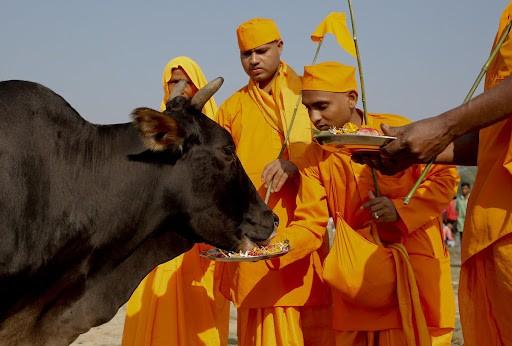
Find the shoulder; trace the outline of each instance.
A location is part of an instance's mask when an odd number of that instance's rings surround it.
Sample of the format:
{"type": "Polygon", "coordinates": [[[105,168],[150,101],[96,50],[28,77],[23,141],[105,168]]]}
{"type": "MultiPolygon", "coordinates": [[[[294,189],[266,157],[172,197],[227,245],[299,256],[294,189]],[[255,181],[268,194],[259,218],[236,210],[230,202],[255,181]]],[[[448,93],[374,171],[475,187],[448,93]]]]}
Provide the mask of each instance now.
{"type": "Polygon", "coordinates": [[[233,111],[240,108],[246,97],[248,97],[247,86],[245,86],[235,92],[224,101],[221,105],[219,109],[221,111],[233,111]]]}
{"type": "Polygon", "coordinates": [[[377,114],[371,113],[370,116],[374,122],[375,123],[379,125],[381,124],[385,124],[391,126],[401,126],[406,125],[412,122],[411,120],[406,117],[400,115],[392,114],[377,114]]]}

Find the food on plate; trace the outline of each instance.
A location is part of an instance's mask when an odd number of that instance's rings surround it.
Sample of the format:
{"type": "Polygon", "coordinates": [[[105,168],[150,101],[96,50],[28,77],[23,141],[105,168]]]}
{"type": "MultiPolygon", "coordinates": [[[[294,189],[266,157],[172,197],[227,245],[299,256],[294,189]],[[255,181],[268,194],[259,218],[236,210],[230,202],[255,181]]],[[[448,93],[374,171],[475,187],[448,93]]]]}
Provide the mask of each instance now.
{"type": "Polygon", "coordinates": [[[255,247],[248,251],[241,251],[237,252],[233,251],[227,251],[220,249],[216,249],[217,251],[212,257],[219,258],[248,258],[255,257],[268,256],[272,257],[274,255],[280,254],[288,252],[289,248],[289,244],[287,240],[284,241],[277,243],[270,244],[266,246],[261,246],[255,247]]]}
{"type": "Polygon", "coordinates": [[[344,124],[342,128],[331,127],[328,131],[331,133],[336,135],[341,134],[365,135],[375,136],[379,136],[381,135],[378,130],[368,127],[364,127],[358,128],[358,126],[353,123],[349,122],[348,122],[344,124]]]}

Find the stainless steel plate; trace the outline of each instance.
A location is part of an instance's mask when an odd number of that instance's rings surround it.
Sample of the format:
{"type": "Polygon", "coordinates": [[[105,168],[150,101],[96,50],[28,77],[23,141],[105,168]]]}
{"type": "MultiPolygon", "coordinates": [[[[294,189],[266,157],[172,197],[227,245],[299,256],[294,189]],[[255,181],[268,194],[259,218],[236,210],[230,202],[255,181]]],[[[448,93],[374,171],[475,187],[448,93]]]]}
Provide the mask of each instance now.
{"type": "Polygon", "coordinates": [[[356,135],[358,134],[333,134],[328,131],[321,131],[313,137],[316,142],[323,145],[332,145],[343,149],[351,153],[361,151],[378,151],[380,147],[397,138],[396,137],[386,136],[356,135]]]}

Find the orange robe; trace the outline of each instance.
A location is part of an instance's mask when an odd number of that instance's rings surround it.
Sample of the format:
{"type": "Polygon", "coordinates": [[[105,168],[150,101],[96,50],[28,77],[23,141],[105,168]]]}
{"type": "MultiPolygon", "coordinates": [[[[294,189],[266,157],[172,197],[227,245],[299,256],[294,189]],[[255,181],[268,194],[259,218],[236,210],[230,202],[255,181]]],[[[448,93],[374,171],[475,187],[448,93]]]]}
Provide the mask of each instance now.
{"type": "MultiPolygon", "coordinates": [[[[400,217],[399,221],[388,225],[377,224],[381,240],[402,244],[391,248],[376,246],[370,232],[371,216],[360,206],[368,200],[368,192],[373,190],[373,180],[370,168],[351,161],[349,156],[327,146],[311,145],[306,155],[307,162],[302,172],[301,191],[299,195],[308,197],[297,206],[296,219],[281,237],[290,238],[291,252],[281,258],[281,266],[299,259],[311,250],[325,226],[327,212],[336,219],[337,225],[335,242],[324,264],[324,278],[332,286],[333,308],[333,327],[336,332],[336,345],[405,345],[408,338],[416,345],[450,345],[451,334],[455,320],[455,309],[453,291],[451,284],[449,255],[442,241],[440,218],[441,212],[456,193],[458,178],[455,168],[435,166],[420,187],[408,206],[403,205],[402,200],[419,176],[423,167],[416,166],[393,176],[385,176],[377,173],[381,194],[391,199],[400,217]],[[340,243],[344,238],[345,242],[342,250],[340,243]]],[[[382,122],[394,126],[402,125],[408,121],[398,116],[371,114],[368,126],[378,128],[382,122]]]]}
{"type": "MultiPolygon", "coordinates": [[[[462,264],[459,291],[460,312],[465,344],[470,346],[475,345],[512,345],[512,310],[509,303],[512,299],[512,121],[510,117],[481,130],[479,136],[478,171],[475,183],[469,201],[462,245],[462,264]]],[[[486,77],[485,88],[487,91],[512,73],[512,41],[510,33],[489,69],[486,77]]],[[[509,3],[501,18],[495,44],[507,24],[512,18],[512,3],[509,3]]]]}
{"type": "MultiPolygon", "coordinates": [[[[232,263],[222,264],[222,292],[238,306],[239,345],[302,345],[303,331],[300,327],[301,319],[301,307],[326,305],[328,301],[327,289],[322,283],[319,275],[321,259],[319,254],[314,250],[302,260],[284,270],[276,270],[270,262],[242,263],[232,263]]],[[[266,190],[261,179],[261,175],[265,166],[276,159],[279,153],[292,117],[301,89],[300,79],[290,67],[281,62],[277,75],[272,82],[272,94],[262,91],[253,81],[227,99],[218,111],[218,122],[231,133],[237,148],[237,154],[245,170],[261,196],[265,196],[266,190]]],[[[311,140],[311,126],[306,109],[300,104],[297,113],[287,147],[283,158],[298,164],[306,146],[311,140]]],[[[269,205],[280,220],[278,234],[288,225],[296,206],[295,200],[299,183],[295,180],[289,179],[280,191],[271,195],[269,205]]]]}
{"type": "MultiPolygon", "coordinates": [[[[220,292],[218,286],[219,279],[216,275],[215,263],[199,256],[200,252],[212,248],[203,244],[196,244],[191,250],[157,267],[143,279],[128,301],[122,342],[122,346],[142,346],[195,345],[222,346],[227,345],[229,321],[229,303],[220,292]]],[[[162,79],[164,95],[160,110],[165,110],[165,105],[169,96],[168,83],[173,68],[181,67],[197,88],[202,88],[207,82],[198,64],[188,57],[178,57],[169,61],[164,68],[162,79]]],[[[212,97],[203,108],[203,113],[214,120],[217,107],[212,97]]]]}

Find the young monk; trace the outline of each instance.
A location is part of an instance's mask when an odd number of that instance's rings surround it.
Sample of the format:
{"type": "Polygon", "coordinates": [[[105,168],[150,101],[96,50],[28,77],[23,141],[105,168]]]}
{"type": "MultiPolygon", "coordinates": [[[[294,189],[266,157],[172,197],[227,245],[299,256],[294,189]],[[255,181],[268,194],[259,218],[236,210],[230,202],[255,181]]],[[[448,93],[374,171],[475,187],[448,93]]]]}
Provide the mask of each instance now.
{"type": "MultiPolygon", "coordinates": [[[[236,145],[236,152],[246,171],[262,197],[266,194],[267,188],[272,185],[272,193],[268,204],[280,218],[278,234],[287,226],[296,206],[295,200],[299,183],[298,179],[297,166],[305,148],[311,139],[311,126],[305,108],[300,106],[282,159],[276,160],[283,144],[301,89],[300,77],[280,58],[284,43],[276,25],[271,19],[255,18],[241,24],[237,30],[237,35],[241,62],[250,82],[231,96],[219,109],[218,122],[230,132],[236,145]]],[[[321,261],[326,252],[326,248],[321,248],[321,242],[317,249],[313,249],[303,258],[284,270],[280,270],[273,261],[252,263],[231,263],[223,265],[222,290],[238,307],[238,342],[240,346],[253,345],[271,346],[276,345],[331,345],[330,319],[328,314],[329,294],[327,288],[320,279],[321,261]]]]}
{"type": "MultiPolygon", "coordinates": [[[[210,247],[197,243],[192,249],[170,261],[156,267],[139,285],[128,302],[122,344],[124,346],[137,346],[200,345],[225,346],[228,339],[229,303],[218,290],[218,279],[215,274],[215,263],[199,256],[200,252],[210,247]]],[[[181,79],[188,83],[183,92],[183,96],[190,98],[201,88],[208,83],[198,64],[188,57],[180,56],[169,61],[164,68],[162,79],[164,95],[161,105],[161,111],[166,110],[166,103],[173,88],[181,79]]],[[[217,108],[214,98],[210,98],[202,109],[203,113],[214,120],[217,108]]]]}
{"type": "MultiPolygon", "coordinates": [[[[453,291],[451,284],[449,255],[442,242],[440,213],[456,193],[458,178],[455,168],[435,166],[408,206],[402,204],[402,200],[421,173],[422,166],[414,166],[399,174],[392,176],[377,175],[380,197],[376,195],[371,169],[367,166],[353,162],[348,154],[333,146],[311,144],[305,156],[306,162],[301,172],[302,177],[295,220],[290,227],[276,237],[275,242],[288,237],[292,251],[281,258],[281,268],[303,256],[317,246],[328,215],[333,216],[337,225],[334,243],[324,264],[324,278],[332,288],[333,305],[333,325],[338,346],[351,346],[450,345],[455,316],[453,291]]],[[[307,107],[311,121],[318,130],[327,130],[332,127],[341,128],[349,121],[359,127],[363,126],[363,114],[356,106],[358,95],[354,68],[333,62],[304,67],[302,103],[307,107]]],[[[366,127],[378,129],[381,124],[406,124],[408,120],[400,116],[384,114],[369,114],[366,127]]]]}
{"type": "MultiPolygon", "coordinates": [[[[512,300],[512,115],[512,38],[509,32],[494,61],[489,67],[486,77],[484,93],[464,105],[430,118],[400,128],[385,128],[386,132],[399,138],[384,148],[383,162],[375,162],[380,169],[395,170],[401,166],[395,163],[427,161],[437,156],[437,162],[465,165],[478,165],[478,173],[468,204],[462,246],[462,265],[460,277],[459,298],[462,328],[466,345],[512,345],[512,310],[507,302],[512,300]]],[[[509,3],[501,17],[493,49],[512,18],[512,3],[509,3]]]]}

